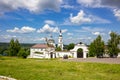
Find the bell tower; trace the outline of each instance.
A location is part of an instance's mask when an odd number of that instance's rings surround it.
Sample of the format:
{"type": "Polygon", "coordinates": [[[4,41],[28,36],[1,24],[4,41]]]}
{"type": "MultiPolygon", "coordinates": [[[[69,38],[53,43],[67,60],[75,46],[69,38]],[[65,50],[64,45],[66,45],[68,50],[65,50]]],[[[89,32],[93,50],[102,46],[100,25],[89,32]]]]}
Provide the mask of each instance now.
{"type": "Polygon", "coordinates": [[[60,29],[58,40],[58,47],[62,48],[60,49],[63,50],[63,40],[62,35],[62,31],[60,29]]]}

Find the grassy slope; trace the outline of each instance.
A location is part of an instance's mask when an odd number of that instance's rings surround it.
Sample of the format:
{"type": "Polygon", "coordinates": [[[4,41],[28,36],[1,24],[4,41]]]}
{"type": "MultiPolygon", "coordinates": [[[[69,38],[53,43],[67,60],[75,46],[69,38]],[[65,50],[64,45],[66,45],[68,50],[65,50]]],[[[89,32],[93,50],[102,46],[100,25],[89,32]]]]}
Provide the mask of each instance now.
{"type": "Polygon", "coordinates": [[[3,58],[1,59],[0,60],[0,75],[8,76],[11,77],[15,78],[19,80],[119,80],[120,78],[120,65],[118,64],[109,64],[93,63],[89,63],[71,62],[65,62],[58,60],[49,60],[31,59],[27,59],[9,58],[3,58]]]}

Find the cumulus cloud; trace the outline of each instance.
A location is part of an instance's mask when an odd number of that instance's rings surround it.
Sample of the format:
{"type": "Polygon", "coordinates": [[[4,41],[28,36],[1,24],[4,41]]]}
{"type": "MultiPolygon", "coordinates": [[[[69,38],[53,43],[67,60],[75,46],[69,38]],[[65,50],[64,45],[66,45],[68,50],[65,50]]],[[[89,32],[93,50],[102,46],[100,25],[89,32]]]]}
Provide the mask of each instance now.
{"type": "Polygon", "coordinates": [[[25,9],[29,11],[34,13],[38,13],[47,9],[47,10],[60,11],[60,7],[63,2],[62,0],[15,0],[17,1],[11,0],[0,0],[0,12],[3,12],[1,14],[5,12],[7,12],[13,10],[17,10],[21,8],[21,9],[25,9]]]}
{"type": "Polygon", "coordinates": [[[120,20],[120,9],[114,9],[113,12],[114,12],[114,16],[117,17],[118,20],[120,20]]]}
{"type": "Polygon", "coordinates": [[[47,24],[51,25],[55,25],[55,22],[51,20],[45,20],[44,23],[47,24]]]}
{"type": "Polygon", "coordinates": [[[62,32],[63,33],[67,32],[68,30],[67,29],[63,29],[62,32]]]}
{"type": "Polygon", "coordinates": [[[95,8],[102,7],[115,8],[120,8],[120,0],[77,0],[78,3],[82,5],[82,6],[95,8]]]}
{"type": "MultiPolygon", "coordinates": [[[[61,30],[57,27],[52,27],[48,24],[45,24],[43,27],[36,31],[39,33],[59,33],[59,30],[61,30]]],[[[68,31],[67,29],[62,29],[62,33],[64,33],[68,31]]]]}
{"type": "Polygon", "coordinates": [[[88,23],[92,21],[84,12],[83,10],[79,10],[81,11],[75,16],[74,17],[71,13],[70,17],[70,21],[74,24],[79,24],[88,23]]]}
{"type": "Polygon", "coordinates": [[[74,24],[81,25],[79,24],[84,24],[88,23],[86,24],[90,23],[94,23],[92,24],[99,23],[112,23],[110,21],[99,17],[91,14],[84,14],[86,13],[82,10],[80,10],[80,13],[79,11],[77,15],[73,17],[73,15],[71,14],[69,19],[66,19],[64,23],[62,24],[65,25],[70,25],[74,24]]]}
{"type": "Polygon", "coordinates": [[[49,24],[45,24],[41,29],[37,30],[38,33],[49,33],[53,32],[54,33],[58,33],[59,31],[58,27],[50,27],[49,24]]]}
{"type": "Polygon", "coordinates": [[[102,7],[107,8],[114,9],[113,12],[114,16],[117,17],[118,20],[120,20],[120,9],[119,11],[120,7],[120,0],[77,0],[77,2],[81,5],[85,7],[97,8],[101,8],[102,7]]]}
{"type": "Polygon", "coordinates": [[[7,30],[7,32],[18,33],[30,33],[36,31],[36,29],[28,26],[23,26],[21,29],[17,27],[16,27],[13,29],[7,30]]]}

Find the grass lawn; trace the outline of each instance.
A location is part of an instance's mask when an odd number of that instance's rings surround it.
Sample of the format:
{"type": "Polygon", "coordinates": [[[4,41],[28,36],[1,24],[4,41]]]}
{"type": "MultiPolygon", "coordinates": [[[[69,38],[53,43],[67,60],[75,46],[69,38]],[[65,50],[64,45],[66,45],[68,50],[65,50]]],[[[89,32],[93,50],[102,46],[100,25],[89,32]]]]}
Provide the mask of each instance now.
{"type": "Polygon", "coordinates": [[[50,60],[32,59],[23,59],[8,57],[0,57],[0,75],[15,78],[18,80],[120,80],[120,64],[108,64],[96,63],[92,63],[74,62],[67,62],[59,60],[50,60]]]}

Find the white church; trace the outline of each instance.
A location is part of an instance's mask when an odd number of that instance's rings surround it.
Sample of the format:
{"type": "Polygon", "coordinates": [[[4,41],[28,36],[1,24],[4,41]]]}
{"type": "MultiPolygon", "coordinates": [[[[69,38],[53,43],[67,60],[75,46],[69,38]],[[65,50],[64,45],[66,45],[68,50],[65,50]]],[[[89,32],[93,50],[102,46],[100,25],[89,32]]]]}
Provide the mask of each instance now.
{"type": "Polygon", "coordinates": [[[60,47],[62,51],[55,51],[56,46],[55,43],[54,38],[53,40],[52,35],[48,40],[46,37],[46,43],[42,44],[38,44],[34,45],[30,48],[30,58],[62,58],[66,55],[71,58],[87,58],[88,51],[88,47],[84,44],[80,43],[75,45],[73,50],[72,48],[70,51],[64,51],[63,48],[63,42],[62,31],[60,30],[58,39],[58,43],[57,47],[60,47]],[[82,52],[80,53],[77,51],[80,49],[82,49],[82,52]]]}

